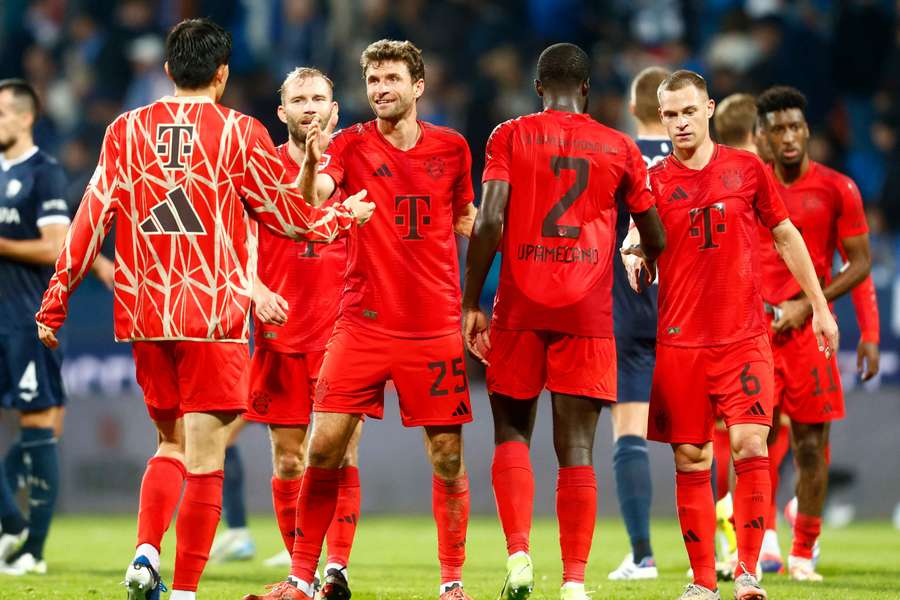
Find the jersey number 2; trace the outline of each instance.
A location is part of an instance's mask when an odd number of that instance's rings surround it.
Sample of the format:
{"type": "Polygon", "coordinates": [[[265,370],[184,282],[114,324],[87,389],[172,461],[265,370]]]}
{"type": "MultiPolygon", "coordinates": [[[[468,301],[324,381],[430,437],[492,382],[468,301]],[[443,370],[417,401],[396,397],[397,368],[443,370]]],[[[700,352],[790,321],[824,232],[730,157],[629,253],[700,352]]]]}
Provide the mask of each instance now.
{"type": "Polygon", "coordinates": [[[589,163],[587,159],[574,157],[563,157],[555,155],[551,157],[551,168],[555,176],[559,177],[562,170],[574,170],[576,175],[575,182],[553,206],[542,221],[542,237],[579,238],[581,226],[565,225],[558,224],[559,220],[585,190],[588,186],[589,176],[589,163]]]}

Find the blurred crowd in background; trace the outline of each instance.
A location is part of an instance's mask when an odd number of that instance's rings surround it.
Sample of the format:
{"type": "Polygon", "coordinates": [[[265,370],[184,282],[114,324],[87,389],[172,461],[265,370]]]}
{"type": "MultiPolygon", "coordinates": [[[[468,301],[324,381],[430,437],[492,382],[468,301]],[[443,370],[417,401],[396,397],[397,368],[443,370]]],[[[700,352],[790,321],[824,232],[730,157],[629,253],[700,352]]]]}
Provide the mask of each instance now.
{"type": "Polygon", "coordinates": [[[277,143],[286,140],[285,127],[276,119],[277,91],[285,74],[297,65],[315,65],[331,75],[341,107],[341,125],[371,118],[357,57],[368,43],[384,37],[411,40],[426,52],[426,92],[418,106],[423,119],[460,129],[471,145],[477,184],[487,135],[502,120],[540,109],[533,88],[534,64],[541,49],[551,42],[572,41],[586,47],[593,59],[591,111],[599,121],[630,132],[633,126],[627,112],[629,80],[643,67],[656,64],[694,69],[705,75],[716,100],[738,91],[756,93],[773,84],[792,84],[808,94],[812,157],[854,177],[863,193],[873,232],[873,259],[893,272],[898,248],[892,235],[879,247],[879,234],[900,229],[900,2],[887,0],[143,0],[3,0],[0,7],[0,77],[22,76],[37,86],[45,107],[37,133],[38,144],[60,158],[71,177],[70,200],[76,205],[94,166],[105,126],[121,111],[144,105],[172,91],[162,68],[166,30],[183,18],[207,15],[230,30],[234,39],[230,81],[223,103],[263,120],[277,143]]]}

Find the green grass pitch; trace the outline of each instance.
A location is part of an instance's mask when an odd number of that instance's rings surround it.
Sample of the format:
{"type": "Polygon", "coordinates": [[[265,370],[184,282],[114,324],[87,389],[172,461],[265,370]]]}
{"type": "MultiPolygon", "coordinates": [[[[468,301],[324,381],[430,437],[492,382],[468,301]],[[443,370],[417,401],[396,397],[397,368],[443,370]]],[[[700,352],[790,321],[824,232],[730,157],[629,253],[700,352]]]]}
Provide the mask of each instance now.
{"type": "MultiPolygon", "coordinates": [[[[60,516],[53,524],[47,554],[49,575],[18,578],[0,576],[0,599],[124,599],[124,590],[119,585],[132,552],[134,521],[132,517],[60,516]]],[[[350,566],[351,584],[355,600],[436,599],[438,573],[434,524],[429,517],[364,517],[359,528],[350,566]]],[[[823,559],[819,568],[827,580],[822,584],[800,584],[789,582],[785,576],[769,576],[763,581],[771,599],[811,600],[900,599],[900,534],[887,523],[870,521],[839,530],[826,530],[822,536],[823,559]]],[[[587,587],[595,600],[677,599],[686,582],[687,558],[674,520],[653,521],[654,550],[662,575],[656,582],[624,583],[606,581],[607,572],[616,567],[628,549],[623,527],[615,520],[598,521],[587,578],[587,587]]],[[[277,581],[286,575],[282,570],[263,567],[260,561],[280,550],[280,541],[271,518],[257,517],[250,522],[258,548],[257,559],[245,563],[209,564],[202,580],[198,600],[239,600],[245,593],[261,591],[266,583],[277,581]]],[[[497,519],[477,516],[470,524],[465,579],[467,591],[477,600],[494,600],[504,577],[505,547],[497,519]]],[[[557,598],[561,568],[555,520],[536,520],[531,542],[536,574],[534,599],[557,598]]],[[[172,530],[164,543],[163,580],[171,581],[174,543],[172,530]]],[[[722,598],[731,598],[731,583],[722,584],[722,598]]]]}

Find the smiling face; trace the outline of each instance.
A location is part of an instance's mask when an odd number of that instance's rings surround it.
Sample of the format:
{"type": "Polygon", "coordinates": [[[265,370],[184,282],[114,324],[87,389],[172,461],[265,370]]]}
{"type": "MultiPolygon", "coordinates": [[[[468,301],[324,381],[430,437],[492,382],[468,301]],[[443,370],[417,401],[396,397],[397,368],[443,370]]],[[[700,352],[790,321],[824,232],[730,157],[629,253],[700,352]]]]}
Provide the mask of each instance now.
{"type": "Polygon", "coordinates": [[[312,75],[294,79],[285,84],[282,94],[282,103],[278,108],[278,115],[281,121],[287,124],[290,137],[295,144],[302,145],[306,139],[308,127],[315,119],[319,120],[320,126],[324,128],[333,108],[332,87],[323,77],[312,75]]]}
{"type": "Polygon", "coordinates": [[[424,79],[413,80],[408,67],[404,61],[391,61],[387,60],[369,64],[365,73],[367,95],[370,106],[377,117],[389,121],[398,121],[409,115],[414,109],[416,100],[424,93],[424,79]]]}
{"type": "Polygon", "coordinates": [[[669,137],[676,149],[687,150],[693,150],[709,137],[709,121],[714,112],[715,102],[704,92],[691,84],[676,90],[664,90],[659,93],[660,106],[659,111],[661,122],[666,128],[669,137]]]}
{"type": "Polygon", "coordinates": [[[774,161],[780,165],[789,167],[799,165],[806,155],[809,141],[809,130],[803,111],[799,108],[791,108],[766,113],[763,119],[763,130],[774,161]]]}

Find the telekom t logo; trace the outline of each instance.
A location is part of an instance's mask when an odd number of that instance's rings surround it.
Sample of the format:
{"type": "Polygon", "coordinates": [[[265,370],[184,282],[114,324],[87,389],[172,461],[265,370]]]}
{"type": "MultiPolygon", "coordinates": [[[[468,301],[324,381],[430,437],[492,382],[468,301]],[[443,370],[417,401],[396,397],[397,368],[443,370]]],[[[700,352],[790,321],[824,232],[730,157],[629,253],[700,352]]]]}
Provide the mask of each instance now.
{"type": "Polygon", "coordinates": [[[181,157],[188,158],[192,152],[193,144],[194,124],[161,124],[157,126],[156,149],[157,154],[165,160],[162,168],[169,169],[185,168],[181,157]]]}
{"type": "Polygon", "coordinates": [[[700,208],[694,208],[689,211],[690,223],[689,235],[692,237],[702,237],[703,243],[700,247],[701,250],[718,248],[720,246],[715,243],[713,232],[722,233],[726,232],[725,215],[725,203],[719,202],[700,208]],[[719,221],[713,227],[714,215],[718,215],[719,221]]]}
{"type": "Polygon", "coordinates": [[[430,196],[420,195],[400,195],[395,197],[395,211],[396,209],[395,222],[398,225],[407,225],[408,229],[408,234],[402,239],[413,240],[421,240],[425,238],[419,232],[420,225],[429,225],[431,221],[429,214],[420,214],[420,201],[425,205],[425,211],[430,210],[430,196]]]}

